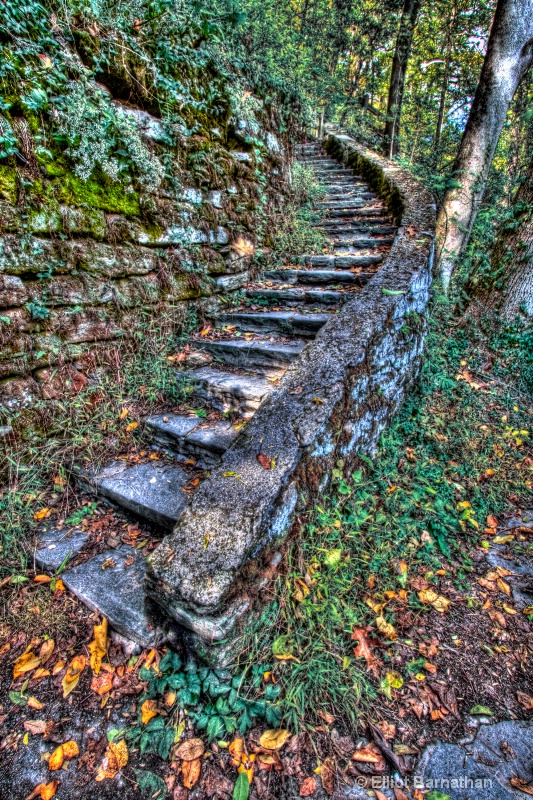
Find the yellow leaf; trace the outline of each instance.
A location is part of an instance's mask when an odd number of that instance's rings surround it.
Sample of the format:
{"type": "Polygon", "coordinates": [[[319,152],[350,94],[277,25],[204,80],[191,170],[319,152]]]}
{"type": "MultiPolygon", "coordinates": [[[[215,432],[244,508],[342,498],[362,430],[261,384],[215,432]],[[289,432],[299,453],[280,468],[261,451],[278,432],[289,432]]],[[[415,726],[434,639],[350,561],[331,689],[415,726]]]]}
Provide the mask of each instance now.
{"type": "Polygon", "coordinates": [[[242,764],[238,768],[238,773],[245,773],[248,779],[249,784],[251,784],[253,779],[254,766],[254,762],[256,758],[256,754],[251,754],[250,756],[246,756],[242,764]]]}
{"type": "Polygon", "coordinates": [[[106,751],[103,761],[99,768],[95,777],[95,781],[99,782],[105,779],[113,779],[119,771],[128,763],[128,752],[125,740],[122,740],[117,743],[109,742],[106,751]]]}
{"type": "Polygon", "coordinates": [[[184,761],[182,765],[183,783],[187,789],[192,789],[200,777],[201,769],[201,762],[199,758],[191,761],[184,761]]]}
{"type": "Polygon", "coordinates": [[[435,591],[430,589],[426,590],[418,591],[418,596],[421,602],[432,606],[437,612],[444,613],[449,609],[450,601],[442,596],[438,595],[435,591]]]}
{"type": "Polygon", "coordinates": [[[23,737],[23,743],[24,745],[28,745],[29,741],[29,732],[26,732],[23,737]]]}
{"type": "Polygon", "coordinates": [[[79,655],[73,658],[62,680],[63,694],[63,698],[67,698],[76,687],[80,677],[86,665],[86,659],[84,655],[79,655]]]}
{"type": "Polygon", "coordinates": [[[274,657],[280,661],[288,661],[292,660],[296,662],[297,663],[301,663],[300,660],[293,655],[291,654],[276,654],[274,657]]]}
{"type": "Polygon", "coordinates": [[[52,671],[52,675],[57,675],[65,666],[65,662],[60,660],[53,666],[52,671]]]}
{"type": "Polygon", "coordinates": [[[41,667],[39,667],[34,673],[31,677],[32,677],[32,680],[36,680],[50,675],[50,671],[41,667]]]}
{"type": "Polygon", "coordinates": [[[124,408],[121,413],[120,415],[120,419],[123,420],[129,413],[129,409],[125,408],[124,408]]]}
{"type": "Polygon", "coordinates": [[[509,584],[500,578],[498,578],[497,581],[497,585],[500,590],[504,593],[509,596],[511,595],[511,588],[509,584]]]}
{"type": "Polygon", "coordinates": [[[40,520],[45,518],[49,516],[50,512],[51,513],[49,508],[45,507],[34,514],[34,520],[40,520]]]}
{"type": "Polygon", "coordinates": [[[74,740],[70,740],[62,745],[64,755],[66,759],[71,759],[79,755],[79,748],[77,744],[74,740]]]}
{"type": "Polygon", "coordinates": [[[241,737],[237,737],[233,742],[229,744],[228,749],[232,757],[232,765],[236,767],[240,766],[242,762],[244,753],[244,741],[241,737]]]}
{"type": "Polygon", "coordinates": [[[379,630],[391,641],[397,639],[397,634],[392,624],[388,623],[386,619],[382,616],[378,616],[376,620],[376,624],[379,630]]]}
{"type": "Polygon", "coordinates": [[[126,432],[131,432],[137,428],[139,424],[138,422],[130,422],[126,427],[126,432]]]}
{"type": "Polygon", "coordinates": [[[291,735],[288,730],[284,729],[277,730],[269,729],[262,734],[260,738],[260,745],[266,749],[274,750],[282,748],[291,735]]]}
{"type": "Polygon", "coordinates": [[[15,660],[13,668],[13,680],[17,680],[19,676],[40,666],[40,658],[36,656],[32,651],[28,651],[15,660]]]}
{"type": "Polygon", "coordinates": [[[35,709],[36,710],[41,710],[44,706],[44,704],[37,700],[34,696],[30,696],[28,699],[27,705],[31,708],[35,709]]]}
{"type": "Polygon", "coordinates": [[[53,586],[54,591],[59,592],[65,591],[65,586],[61,578],[59,578],[55,580],[54,587],[53,586]]]}
{"type": "Polygon", "coordinates": [[[494,537],[493,542],[496,544],[506,544],[512,541],[513,541],[514,537],[511,533],[507,535],[499,535],[494,537]]]}
{"type": "Polygon", "coordinates": [[[436,600],[432,604],[433,608],[440,613],[446,613],[449,609],[450,604],[450,600],[442,596],[438,596],[436,600]]]}
{"type": "Polygon", "coordinates": [[[157,708],[157,704],[155,700],[147,700],[142,703],[141,709],[141,719],[143,724],[147,724],[150,720],[158,714],[157,708]]]}
{"type": "Polygon", "coordinates": [[[108,623],[106,618],[104,617],[101,624],[93,627],[94,638],[88,647],[90,654],[90,665],[95,675],[98,675],[100,671],[103,659],[107,653],[107,649],[108,645],[107,640],[108,623]]]}

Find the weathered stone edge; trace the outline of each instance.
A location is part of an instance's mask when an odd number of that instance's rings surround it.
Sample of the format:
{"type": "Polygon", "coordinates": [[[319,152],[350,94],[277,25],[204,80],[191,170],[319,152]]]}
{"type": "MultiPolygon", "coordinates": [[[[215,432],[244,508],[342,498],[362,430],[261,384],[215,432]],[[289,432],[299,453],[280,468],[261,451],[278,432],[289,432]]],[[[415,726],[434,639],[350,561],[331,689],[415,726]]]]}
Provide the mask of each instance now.
{"type": "Polygon", "coordinates": [[[327,486],[334,463],[341,458],[347,468],[352,455],[372,452],[384,427],[397,410],[419,369],[426,327],[425,316],[431,281],[435,224],[435,204],[429,192],[407,172],[345,136],[331,134],[324,143],[328,152],[361,174],[386,201],[402,227],[381,270],[364,289],[324,326],[315,340],[300,355],[201,488],[182,515],[174,531],[149,557],[146,590],[175,620],[194,631],[200,645],[226,639],[230,630],[227,609],[237,598],[249,595],[264,558],[288,531],[296,511],[327,486]],[[274,469],[265,470],[256,458],[261,452],[276,460],[274,469]],[[218,617],[225,622],[219,627],[213,624],[218,617]]]}

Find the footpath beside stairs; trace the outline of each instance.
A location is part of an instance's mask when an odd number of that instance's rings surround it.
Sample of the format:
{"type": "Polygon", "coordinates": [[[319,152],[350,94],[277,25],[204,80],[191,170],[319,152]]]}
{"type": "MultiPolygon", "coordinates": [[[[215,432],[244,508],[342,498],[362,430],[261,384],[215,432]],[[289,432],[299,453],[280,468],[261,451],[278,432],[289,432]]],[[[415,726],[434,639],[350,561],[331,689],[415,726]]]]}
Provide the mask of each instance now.
{"type": "MultiPolygon", "coordinates": [[[[244,539],[238,526],[232,531],[246,563],[252,559],[255,573],[248,587],[246,565],[237,585],[232,584],[239,567],[226,540],[217,541],[216,513],[212,520],[213,529],[203,535],[201,548],[188,533],[195,514],[193,490],[208,496],[213,472],[225,468],[226,485],[250,484],[255,470],[276,473],[276,453],[271,450],[250,469],[240,462],[238,471],[230,467],[236,441],[246,442],[254,414],[272,394],[291,365],[296,369],[311,341],[378,272],[394,241],[396,225],[386,204],[361,176],[324,152],[318,143],[300,146],[299,159],[312,168],[327,192],[319,210],[322,226],[328,238],[328,252],[303,255],[285,267],[268,270],[246,286],[235,306],[212,320],[212,325],[193,336],[186,370],[177,372],[176,380],[192,384],[197,403],[217,411],[218,419],[209,422],[195,415],[168,413],[150,417],[144,421],[144,434],[166,457],[132,465],[117,460],[96,471],[77,474],[80,488],[153,524],[158,539],[175,530],[150,556],[148,575],[146,561],[135,548],[125,544],[62,572],[63,581],[84,603],[103,614],[118,632],[144,646],[183,638],[199,655],[210,657],[211,645],[219,644],[215,660],[224,660],[224,645],[237,621],[252,605],[254,592],[272,573],[279,558],[272,547],[262,561],[256,543],[244,539]],[[200,579],[188,569],[180,575],[180,595],[188,600],[178,603],[162,575],[177,553],[189,548],[188,557],[199,562],[211,559],[217,566],[207,571],[223,577],[200,579]]],[[[35,559],[42,569],[55,571],[67,556],[70,560],[86,547],[87,535],[77,529],[67,538],[64,531],[47,531],[35,559]]],[[[292,488],[291,497],[272,522],[269,539],[285,533],[296,502],[292,488]]],[[[225,500],[215,488],[214,501],[218,513],[223,512],[225,500]]],[[[201,512],[202,524],[210,525],[209,511],[201,512]]],[[[292,393],[304,392],[300,385],[292,393]]]]}

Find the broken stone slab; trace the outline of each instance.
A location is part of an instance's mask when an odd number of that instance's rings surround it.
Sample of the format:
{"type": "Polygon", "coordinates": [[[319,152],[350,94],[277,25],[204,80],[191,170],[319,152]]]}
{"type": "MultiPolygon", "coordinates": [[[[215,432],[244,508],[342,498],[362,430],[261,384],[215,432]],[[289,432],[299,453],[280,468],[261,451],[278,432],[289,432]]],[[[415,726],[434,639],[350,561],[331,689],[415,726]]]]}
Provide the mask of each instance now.
{"type": "Polygon", "coordinates": [[[207,425],[198,418],[185,417],[169,413],[164,415],[155,415],[145,420],[145,426],[152,436],[155,442],[185,456],[195,458],[197,465],[204,467],[209,467],[218,462],[219,458],[231,445],[239,432],[227,421],[218,421],[207,425]]]}
{"type": "Polygon", "coordinates": [[[232,313],[219,315],[216,322],[217,327],[224,327],[228,325],[233,325],[245,331],[265,332],[308,337],[313,337],[316,333],[329,319],[329,314],[299,314],[292,312],[283,312],[269,311],[261,313],[232,313]]]}
{"type": "Polygon", "coordinates": [[[61,530],[50,528],[39,533],[35,555],[35,563],[42,570],[46,572],[55,573],[67,558],[67,563],[82,550],[89,540],[89,533],[79,528],[66,528],[61,530]]]}
{"type": "Polygon", "coordinates": [[[268,368],[277,369],[284,368],[296,358],[305,347],[305,342],[295,342],[288,344],[266,341],[248,341],[240,339],[225,341],[207,341],[199,342],[198,346],[227,363],[242,369],[268,368]]]}
{"type": "Polygon", "coordinates": [[[191,371],[188,376],[196,382],[196,392],[202,397],[209,401],[213,407],[221,411],[236,411],[245,417],[250,416],[258,409],[262,402],[272,390],[273,386],[263,377],[238,375],[206,367],[191,371]]]}
{"type": "Polygon", "coordinates": [[[464,747],[453,744],[445,744],[439,741],[425,749],[415,770],[418,788],[439,791],[455,800],[521,800],[525,795],[510,785],[510,778],[518,775],[529,782],[533,777],[533,722],[508,721],[481,726],[473,743],[464,747]]]}
{"type": "Polygon", "coordinates": [[[181,490],[190,478],[180,467],[152,462],[131,466],[121,461],[115,461],[98,471],[77,471],[78,480],[84,489],[126,509],[165,528],[172,528],[188,501],[188,495],[181,490]]]}
{"type": "Polygon", "coordinates": [[[513,558],[503,557],[508,547],[501,545],[492,545],[485,558],[491,566],[497,567],[501,567],[513,573],[505,579],[511,587],[512,596],[517,605],[522,608],[527,607],[533,604],[533,563],[522,555],[517,553],[513,553],[513,558]]]}
{"type": "Polygon", "coordinates": [[[301,303],[312,304],[335,305],[342,303],[347,296],[341,292],[326,290],[304,290],[297,288],[293,289],[258,289],[248,290],[245,295],[251,299],[257,300],[262,298],[270,300],[274,303],[301,303]]]}
{"type": "Polygon", "coordinates": [[[146,562],[144,557],[137,549],[124,545],[119,548],[110,550],[96,556],[92,559],[62,573],[63,582],[84,604],[106,617],[111,627],[123,636],[145,647],[151,647],[159,643],[161,636],[150,619],[145,604],[145,594],[143,589],[146,569],[146,562]]]}

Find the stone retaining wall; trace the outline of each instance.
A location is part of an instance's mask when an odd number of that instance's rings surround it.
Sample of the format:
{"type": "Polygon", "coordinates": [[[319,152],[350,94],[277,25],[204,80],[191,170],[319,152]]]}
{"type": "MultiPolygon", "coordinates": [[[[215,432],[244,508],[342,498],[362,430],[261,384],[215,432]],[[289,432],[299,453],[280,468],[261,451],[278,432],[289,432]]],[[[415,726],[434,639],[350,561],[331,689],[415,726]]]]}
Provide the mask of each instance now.
{"type": "Polygon", "coordinates": [[[397,410],[420,368],[426,325],[425,316],[431,283],[436,209],[432,197],[409,173],[344,136],[330,134],[325,143],[326,150],[362,176],[386,200],[400,227],[387,261],[367,286],[322,328],[315,341],[307,346],[248,424],[220,464],[195,495],[173,531],[150,557],[146,591],[165,612],[188,630],[189,644],[209,660],[223,662],[229,645],[235,656],[234,641],[239,632],[239,621],[252,604],[258,588],[272,570],[267,566],[299,509],[308,508],[316,495],[327,490],[333,466],[341,462],[347,471],[355,455],[374,452],[381,432],[397,410]],[[275,459],[275,468],[265,470],[257,459],[261,453],[275,459]]]}
{"type": "Polygon", "coordinates": [[[155,322],[169,330],[181,322],[191,302],[216,309],[219,296],[240,288],[245,280],[256,240],[255,233],[267,208],[283,203],[288,156],[275,109],[268,108],[254,96],[249,119],[229,119],[226,124],[185,138],[170,125],[142,110],[113,101],[135,119],[146,147],[166,165],[165,179],[157,189],[149,191],[134,183],[115,182],[100,173],[81,181],[64,155],[28,166],[11,160],[0,164],[0,436],[14,429],[25,436],[32,435],[32,418],[38,419],[37,409],[91,383],[98,352],[117,348],[119,354],[127,341],[139,340],[155,322]]]}

